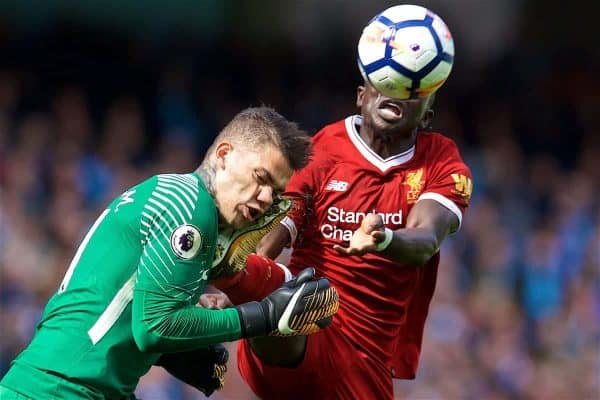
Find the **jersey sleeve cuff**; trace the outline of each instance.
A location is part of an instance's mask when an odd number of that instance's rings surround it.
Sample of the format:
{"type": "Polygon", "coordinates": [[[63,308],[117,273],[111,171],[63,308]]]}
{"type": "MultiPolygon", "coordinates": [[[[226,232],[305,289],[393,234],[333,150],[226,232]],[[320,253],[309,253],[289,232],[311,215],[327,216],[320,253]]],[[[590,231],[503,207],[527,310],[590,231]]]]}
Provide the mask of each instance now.
{"type": "Polygon", "coordinates": [[[438,193],[431,192],[427,192],[420,195],[417,201],[428,199],[436,201],[452,212],[457,216],[459,223],[457,229],[451,233],[457,232],[460,228],[462,224],[462,213],[460,209],[453,201],[446,197],[438,193]]]}
{"type": "Polygon", "coordinates": [[[294,279],[294,275],[291,272],[284,264],[280,263],[275,263],[283,270],[284,274],[284,282],[288,282],[294,279]]]}

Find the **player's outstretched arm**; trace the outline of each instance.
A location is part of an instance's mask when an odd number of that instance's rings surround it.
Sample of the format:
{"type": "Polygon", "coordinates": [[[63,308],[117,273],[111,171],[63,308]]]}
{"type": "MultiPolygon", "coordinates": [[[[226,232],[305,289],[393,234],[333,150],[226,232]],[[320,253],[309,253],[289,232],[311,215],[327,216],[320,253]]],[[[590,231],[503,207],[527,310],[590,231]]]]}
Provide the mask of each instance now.
{"type": "MultiPolygon", "coordinates": [[[[424,265],[436,253],[447,236],[458,228],[459,223],[458,216],[435,200],[424,199],[416,203],[407,217],[406,229],[394,230],[391,242],[382,252],[391,259],[416,265],[424,265]]],[[[386,233],[376,233],[380,240],[385,238],[386,233]]]]}
{"type": "Polygon", "coordinates": [[[360,228],[355,231],[348,247],[336,245],[334,247],[340,254],[349,255],[362,255],[368,252],[381,252],[391,259],[403,263],[414,265],[423,265],[437,252],[442,242],[451,232],[455,231],[459,223],[456,215],[436,201],[427,199],[417,202],[408,215],[406,227],[394,231],[384,227],[381,216],[371,214],[364,218],[360,228]]]}
{"type": "Polygon", "coordinates": [[[166,353],[190,350],[221,342],[264,335],[284,336],[289,335],[304,335],[316,332],[327,326],[331,321],[331,317],[338,309],[338,294],[325,278],[314,279],[314,269],[310,268],[300,273],[297,278],[283,285],[262,300],[241,304],[236,307],[219,310],[213,310],[186,304],[163,293],[134,289],[132,312],[132,328],[134,339],[141,351],[166,353]]]}

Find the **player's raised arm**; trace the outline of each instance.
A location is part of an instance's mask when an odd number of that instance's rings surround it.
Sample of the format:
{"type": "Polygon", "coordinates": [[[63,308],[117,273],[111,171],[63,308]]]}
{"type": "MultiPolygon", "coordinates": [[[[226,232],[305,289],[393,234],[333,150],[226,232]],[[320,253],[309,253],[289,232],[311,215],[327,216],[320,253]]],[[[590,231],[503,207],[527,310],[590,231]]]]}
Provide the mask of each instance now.
{"type": "MultiPolygon", "coordinates": [[[[383,249],[383,253],[391,259],[405,263],[417,265],[423,265],[437,252],[443,241],[449,234],[457,229],[459,222],[457,216],[439,203],[433,200],[424,200],[417,203],[410,212],[407,221],[406,228],[391,232],[391,241],[387,247],[383,249]]],[[[382,244],[390,234],[385,231],[374,233],[375,238],[382,244]]]]}
{"type": "Polygon", "coordinates": [[[407,220],[406,228],[393,231],[388,228],[383,227],[383,222],[380,216],[371,214],[366,218],[361,226],[353,235],[348,247],[334,245],[335,249],[342,254],[349,255],[362,255],[369,252],[376,252],[381,251],[386,257],[402,263],[416,265],[423,265],[437,252],[442,242],[458,225],[458,219],[455,214],[433,200],[424,200],[414,206],[407,220]]]}
{"type": "Polygon", "coordinates": [[[443,149],[449,161],[438,168],[432,171],[431,181],[426,188],[408,214],[405,226],[395,230],[384,226],[381,216],[373,214],[366,216],[361,223],[361,227],[354,232],[348,246],[333,245],[340,254],[347,255],[362,255],[369,252],[379,252],[387,258],[404,264],[415,265],[423,265],[428,262],[439,249],[446,237],[459,229],[464,211],[468,205],[472,190],[471,174],[468,168],[463,162],[455,146],[449,145],[443,149]]]}

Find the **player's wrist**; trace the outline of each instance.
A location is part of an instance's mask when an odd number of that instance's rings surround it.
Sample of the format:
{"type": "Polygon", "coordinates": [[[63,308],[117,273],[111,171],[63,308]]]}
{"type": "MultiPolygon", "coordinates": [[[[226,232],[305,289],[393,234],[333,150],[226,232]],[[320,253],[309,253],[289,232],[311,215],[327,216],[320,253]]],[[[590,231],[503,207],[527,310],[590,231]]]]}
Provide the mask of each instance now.
{"type": "Polygon", "coordinates": [[[243,338],[250,338],[265,335],[268,329],[266,313],[262,304],[256,301],[252,301],[239,305],[235,307],[237,311],[240,320],[241,334],[243,338]]]}
{"type": "Polygon", "coordinates": [[[280,224],[284,226],[286,228],[289,235],[288,241],[287,245],[288,245],[292,246],[295,241],[298,234],[298,233],[294,220],[288,216],[285,216],[280,222],[280,224]]]}
{"type": "Polygon", "coordinates": [[[284,264],[278,263],[274,263],[283,271],[284,277],[284,283],[292,280],[295,278],[294,276],[288,268],[284,264]]]}
{"type": "Polygon", "coordinates": [[[381,252],[387,249],[391,243],[393,239],[393,231],[389,228],[386,227],[384,233],[385,231],[385,238],[379,243],[377,245],[375,250],[378,252],[381,252]]]}

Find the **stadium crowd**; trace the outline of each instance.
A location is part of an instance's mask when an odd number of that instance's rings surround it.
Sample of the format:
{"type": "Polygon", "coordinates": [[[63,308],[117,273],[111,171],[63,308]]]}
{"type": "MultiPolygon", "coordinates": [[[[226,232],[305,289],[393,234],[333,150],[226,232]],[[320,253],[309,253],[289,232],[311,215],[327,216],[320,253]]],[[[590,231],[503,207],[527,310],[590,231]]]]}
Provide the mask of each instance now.
{"type": "MultiPolygon", "coordinates": [[[[396,395],[403,399],[593,399],[600,393],[600,142],[597,102],[591,94],[599,89],[592,67],[559,53],[537,55],[535,61],[515,49],[479,72],[478,81],[465,86],[469,79],[458,67],[436,100],[434,127],[457,140],[474,176],[474,197],[462,227],[443,247],[438,283],[426,329],[420,370],[415,381],[396,381],[396,395]]],[[[354,113],[351,89],[359,83],[351,50],[346,51],[346,69],[331,71],[326,51],[295,57],[300,51],[284,47],[279,55],[260,48],[254,54],[228,38],[230,54],[218,57],[219,65],[206,65],[201,61],[215,59],[209,50],[193,57],[174,57],[170,61],[133,44],[116,52],[98,47],[93,34],[66,45],[59,31],[42,42],[30,41],[26,57],[15,45],[8,54],[14,56],[0,68],[0,376],[30,338],[47,299],[56,290],[81,238],[107,201],[132,184],[158,172],[181,172],[193,169],[213,136],[236,111],[264,101],[309,130],[354,113]],[[84,54],[74,61],[69,56],[74,50],[84,54]]],[[[159,369],[152,370],[136,392],[143,399],[197,399],[203,396],[179,384],[159,369]]],[[[230,370],[225,390],[212,396],[217,399],[253,398],[236,374],[235,347],[231,346],[230,370]]]]}

